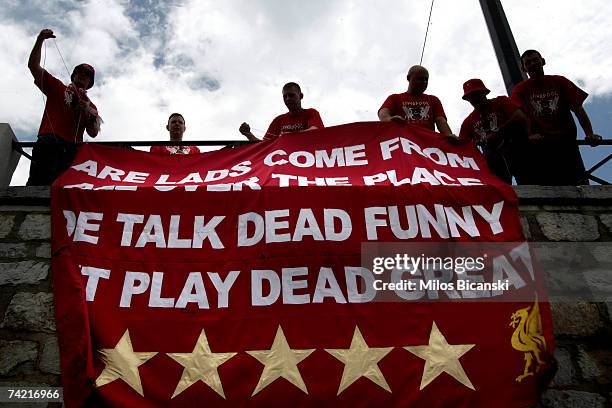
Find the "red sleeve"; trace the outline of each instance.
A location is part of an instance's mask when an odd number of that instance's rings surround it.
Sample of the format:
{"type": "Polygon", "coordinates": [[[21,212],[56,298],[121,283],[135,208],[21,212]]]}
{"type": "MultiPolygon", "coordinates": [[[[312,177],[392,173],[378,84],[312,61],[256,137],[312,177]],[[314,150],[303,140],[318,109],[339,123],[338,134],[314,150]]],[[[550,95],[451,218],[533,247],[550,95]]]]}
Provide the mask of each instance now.
{"type": "Polygon", "coordinates": [[[465,142],[472,139],[473,138],[472,133],[472,124],[471,115],[469,115],[469,116],[465,118],[461,126],[460,131],[458,137],[461,142],[465,142]]]}
{"type": "Polygon", "coordinates": [[[433,117],[434,119],[441,116],[445,118],[446,120],[446,116],[442,105],[440,99],[435,96],[431,96],[431,101],[433,109],[433,117]]]}
{"type": "Polygon", "coordinates": [[[378,111],[378,113],[381,109],[386,108],[388,109],[391,115],[394,115],[396,102],[396,96],[397,95],[393,94],[389,96],[388,96],[378,111]]]}
{"type": "Polygon", "coordinates": [[[309,118],[307,122],[307,129],[313,126],[314,126],[320,129],[325,127],[318,111],[314,109],[310,109],[310,113],[309,118]]]}
{"type": "Polygon", "coordinates": [[[567,100],[571,110],[574,111],[581,107],[584,101],[589,95],[581,89],[568,79],[559,75],[556,79],[560,83],[562,91],[567,100]]]}
{"type": "Polygon", "coordinates": [[[190,146],[190,154],[196,154],[201,153],[200,149],[196,146],[190,146]]]}
{"type": "Polygon", "coordinates": [[[150,153],[159,154],[164,154],[164,150],[165,150],[164,146],[151,146],[150,149],[150,153]]]}
{"type": "Polygon", "coordinates": [[[522,83],[517,84],[513,89],[511,97],[511,100],[515,103],[520,107],[525,108],[525,106],[522,95],[523,86],[524,82],[520,82],[522,83]]]}
{"type": "Polygon", "coordinates": [[[263,140],[270,140],[278,138],[280,133],[280,127],[278,124],[278,117],[276,117],[271,123],[263,138],[263,140]]]}
{"type": "Polygon", "coordinates": [[[499,109],[503,112],[506,117],[506,118],[510,118],[515,111],[522,108],[521,107],[518,103],[507,97],[501,96],[498,98],[496,98],[498,102],[499,109]]]}
{"type": "Polygon", "coordinates": [[[44,94],[48,96],[53,94],[56,95],[64,92],[65,85],[59,80],[53,76],[43,69],[43,73],[42,78],[34,78],[34,83],[44,94]]]}

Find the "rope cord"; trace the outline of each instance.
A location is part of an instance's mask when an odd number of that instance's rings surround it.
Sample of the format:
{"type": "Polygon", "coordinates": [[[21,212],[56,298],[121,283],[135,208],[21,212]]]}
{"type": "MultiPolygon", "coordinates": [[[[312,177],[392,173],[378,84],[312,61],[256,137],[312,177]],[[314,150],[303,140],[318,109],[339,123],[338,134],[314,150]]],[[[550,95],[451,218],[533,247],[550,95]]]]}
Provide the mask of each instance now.
{"type": "Polygon", "coordinates": [[[420,59],[419,65],[422,65],[423,58],[427,39],[428,35],[429,28],[431,20],[432,13],[434,2],[436,0],[432,0],[427,25],[426,31],[423,43],[422,51],[420,59]]]}
{"type": "Polygon", "coordinates": [[[65,62],[62,54],[59,48],[55,39],[54,37],[53,40],[53,41],[56,48],[63,64],[65,68],[69,78],[71,77],[70,72],[65,62]]]}
{"type": "MultiPolygon", "coordinates": [[[[53,38],[53,41],[56,48],[69,78],[71,79],[71,75],[60,49],[55,38],[53,38]]],[[[78,113],[77,125],[75,130],[75,134],[73,138],[74,142],[76,143],[78,139],[78,135],[80,123],[81,123],[81,118],[83,113],[80,109],[78,113]]],[[[83,141],[86,141],[86,132],[83,132],[83,141]]],[[[75,95],[78,99],[78,96],[75,92],[75,95]]]]}
{"type": "MultiPolygon", "coordinates": [[[[46,109],[46,103],[48,98],[44,92],[42,92],[43,107],[43,111],[46,116],[51,128],[52,133],[55,134],[55,131],[53,126],[52,121],[46,109]]],[[[46,65],[47,47],[46,42],[43,43],[44,47],[44,52],[43,63],[42,67],[44,71],[46,65]]],[[[41,90],[44,89],[43,83],[44,79],[44,72],[41,78],[41,90]]]]}

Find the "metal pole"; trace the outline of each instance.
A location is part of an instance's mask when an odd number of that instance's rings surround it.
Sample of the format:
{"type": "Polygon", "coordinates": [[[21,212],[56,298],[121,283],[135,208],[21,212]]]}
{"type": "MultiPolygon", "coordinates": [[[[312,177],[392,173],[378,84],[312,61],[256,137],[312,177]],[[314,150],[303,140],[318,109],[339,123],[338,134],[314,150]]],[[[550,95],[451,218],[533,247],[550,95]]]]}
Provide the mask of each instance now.
{"type": "Polygon", "coordinates": [[[500,0],[479,0],[498,61],[502,74],[508,95],[510,95],[514,86],[526,78],[525,74],[521,71],[520,56],[514,38],[502,7],[500,0]]]}

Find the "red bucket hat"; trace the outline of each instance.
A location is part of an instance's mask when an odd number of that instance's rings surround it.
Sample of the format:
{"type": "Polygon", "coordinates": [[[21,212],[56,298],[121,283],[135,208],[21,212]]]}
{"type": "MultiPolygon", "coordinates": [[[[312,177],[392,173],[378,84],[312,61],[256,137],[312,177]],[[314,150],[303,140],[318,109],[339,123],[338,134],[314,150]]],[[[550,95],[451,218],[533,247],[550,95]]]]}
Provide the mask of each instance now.
{"type": "Polygon", "coordinates": [[[476,78],[474,79],[470,79],[463,84],[464,96],[461,98],[465,100],[468,95],[475,92],[484,92],[485,95],[490,93],[490,90],[486,87],[481,79],[476,78]]]}
{"type": "Polygon", "coordinates": [[[87,88],[88,89],[89,89],[93,86],[95,77],[95,72],[94,68],[90,65],[85,63],[81,63],[83,64],[80,64],[75,67],[71,76],[71,80],[73,81],[73,79],[74,75],[78,72],[80,72],[84,73],[89,76],[90,80],[90,82],[87,88]]]}

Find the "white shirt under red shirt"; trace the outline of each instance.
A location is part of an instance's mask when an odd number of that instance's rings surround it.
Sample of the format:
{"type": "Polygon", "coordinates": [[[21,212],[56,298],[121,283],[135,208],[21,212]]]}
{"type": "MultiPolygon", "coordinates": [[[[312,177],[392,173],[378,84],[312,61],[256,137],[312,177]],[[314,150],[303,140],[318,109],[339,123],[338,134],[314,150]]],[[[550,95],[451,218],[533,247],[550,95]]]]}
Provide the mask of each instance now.
{"type": "Polygon", "coordinates": [[[152,146],[150,150],[151,153],[166,155],[172,155],[181,154],[185,155],[201,153],[197,146],[152,146]]]}

